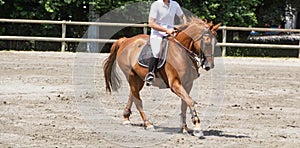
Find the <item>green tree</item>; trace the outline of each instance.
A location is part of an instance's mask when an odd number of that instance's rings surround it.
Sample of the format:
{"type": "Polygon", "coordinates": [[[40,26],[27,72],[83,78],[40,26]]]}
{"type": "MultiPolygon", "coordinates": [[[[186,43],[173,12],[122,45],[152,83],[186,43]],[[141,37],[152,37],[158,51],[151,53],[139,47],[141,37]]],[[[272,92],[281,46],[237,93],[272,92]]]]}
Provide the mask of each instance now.
{"type": "MultiPolygon", "coordinates": [[[[190,11],[194,14],[209,21],[213,21],[216,23],[221,22],[225,25],[230,26],[263,26],[265,23],[278,24],[284,20],[286,8],[292,8],[291,10],[295,12],[300,10],[300,0],[275,0],[271,1],[267,0],[175,0],[183,7],[190,11]]],[[[29,19],[54,20],[64,20],[87,21],[90,19],[89,11],[92,10],[97,13],[100,17],[113,10],[120,8],[119,11],[124,11],[121,9],[135,2],[148,2],[149,7],[152,0],[132,0],[128,1],[120,0],[0,0],[0,10],[1,8],[0,18],[29,19]]],[[[47,24],[43,25],[21,24],[14,24],[0,23],[0,34],[9,35],[46,36],[60,36],[61,26],[57,25],[51,25],[47,24]]],[[[67,31],[67,37],[81,37],[86,29],[86,26],[68,26],[67,31]]],[[[138,15],[146,16],[144,14],[135,13],[130,16],[123,16],[129,18],[138,15]]],[[[130,33],[137,34],[136,29],[131,28],[130,33]]],[[[145,13],[148,13],[148,10],[141,10],[145,13]]],[[[117,21],[113,18],[111,18],[112,21],[117,21]]],[[[138,9],[145,9],[143,8],[135,8],[138,9]]]]}
{"type": "Polygon", "coordinates": [[[224,26],[225,25],[234,26],[253,26],[257,24],[258,24],[257,19],[255,13],[256,8],[261,2],[261,0],[178,0],[182,5],[184,7],[200,17],[208,20],[212,20],[215,22],[222,22],[224,26]]]}
{"type": "Polygon", "coordinates": [[[259,22],[258,26],[265,26],[265,24],[272,25],[278,25],[284,23],[286,15],[289,15],[294,14],[298,11],[300,10],[300,1],[298,0],[273,0],[271,1],[267,0],[263,0],[261,4],[257,8],[256,14],[259,22]]]}
{"type": "MultiPolygon", "coordinates": [[[[285,0],[287,1],[281,0],[287,4],[290,4],[291,6],[291,7],[295,8],[296,11],[300,11],[300,1],[298,0],[285,0]]],[[[267,0],[265,0],[265,1],[266,1],[267,0]]]]}
{"type": "Polygon", "coordinates": [[[59,0],[61,1],[55,0],[34,0],[37,1],[40,5],[40,7],[44,9],[47,13],[48,14],[47,18],[49,19],[56,20],[70,20],[70,19],[74,20],[87,21],[88,13],[88,0],[59,0]]]}

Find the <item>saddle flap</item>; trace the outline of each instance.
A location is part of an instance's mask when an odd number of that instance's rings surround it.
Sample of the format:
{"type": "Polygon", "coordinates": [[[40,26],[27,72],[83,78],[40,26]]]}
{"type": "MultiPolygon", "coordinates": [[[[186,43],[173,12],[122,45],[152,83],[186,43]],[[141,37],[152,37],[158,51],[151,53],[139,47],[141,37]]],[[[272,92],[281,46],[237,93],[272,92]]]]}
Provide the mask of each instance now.
{"type": "MultiPolygon", "coordinates": [[[[143,47],[139,56],[138,61],[139,65],[140,65],[144,67],[148,68],[149,65],[149,61],[152,56],[153,58],[153,55],[150,43],[148,38],[147,44],[143,47]]],[[[161,48],[164,50],[160,50],[159,57],[158,57],[159,59],[157,67],[157,69],[161,68],[164,64],[166,60],[166,54],[167,56],[169,42],[168,38],[163,38],[161,45],[161,48]]]]}

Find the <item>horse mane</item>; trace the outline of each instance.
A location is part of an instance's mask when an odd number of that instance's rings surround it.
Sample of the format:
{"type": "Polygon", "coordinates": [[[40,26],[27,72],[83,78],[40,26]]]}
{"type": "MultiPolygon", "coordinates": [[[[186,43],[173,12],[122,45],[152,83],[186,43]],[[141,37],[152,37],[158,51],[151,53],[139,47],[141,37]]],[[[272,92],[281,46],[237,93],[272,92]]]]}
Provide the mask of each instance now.
{"type": "Polygon", "coordinates": [[[201,19],[197,17],[193,16],[191,17],[189,17],[187,22],[186,23],[181,25],[177,27],[179,30],[183,30],[185,29],[192,24],[196,24],[203,25],[207,28],[209,28],[211,30],[213,26],[213,23],[211,22],[207,22],[207,20],[205,19],[201,19]]]}

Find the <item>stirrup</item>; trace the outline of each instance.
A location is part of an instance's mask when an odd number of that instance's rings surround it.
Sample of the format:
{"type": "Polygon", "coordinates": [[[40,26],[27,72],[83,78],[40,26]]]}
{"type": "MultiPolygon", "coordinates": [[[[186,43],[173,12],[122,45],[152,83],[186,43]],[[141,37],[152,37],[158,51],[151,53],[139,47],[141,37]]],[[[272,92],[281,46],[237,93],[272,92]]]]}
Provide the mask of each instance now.
{"type": "Polygon", "coordinates": [[[151,85],[154,80],[155,77],[153,72],[149,72],[146,76],[145,81],[146,81],[146,85],[149,86],[151,85]]]}

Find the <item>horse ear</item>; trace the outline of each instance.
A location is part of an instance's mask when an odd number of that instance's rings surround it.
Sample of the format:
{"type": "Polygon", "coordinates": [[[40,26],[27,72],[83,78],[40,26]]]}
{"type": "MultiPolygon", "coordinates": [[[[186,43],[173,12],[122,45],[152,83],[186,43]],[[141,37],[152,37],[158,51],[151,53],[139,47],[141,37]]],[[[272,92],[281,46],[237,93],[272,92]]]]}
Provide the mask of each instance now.
{"type": "Polygon", "coordinates": [[[223,23],[218,23],[217,25],[213,26],[211,30],[214,31],[218,30],[218,29],[221,25],[223,23]]]}
{"type": "Polygon", "coordinates": [[[211,21],[208,23],[207,24],[209,29],[211,30],[213,26],[213,22],[211,21]]]}

